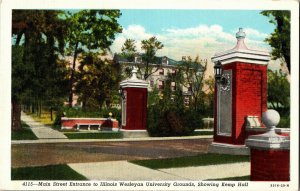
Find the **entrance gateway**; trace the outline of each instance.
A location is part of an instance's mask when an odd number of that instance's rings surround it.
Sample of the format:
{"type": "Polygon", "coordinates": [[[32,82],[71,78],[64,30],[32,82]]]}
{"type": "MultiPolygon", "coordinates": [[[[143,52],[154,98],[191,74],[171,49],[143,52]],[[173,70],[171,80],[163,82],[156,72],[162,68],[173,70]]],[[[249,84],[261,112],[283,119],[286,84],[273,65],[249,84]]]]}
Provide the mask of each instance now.
{"type": "Polygon", "coordinates": [[[130,79],[125,80],[120,83],[120,92],[122,99],[122,120],[121,124],[122,126],[121,130],[125,138],[126,137],[144,137],[149,135],[146,130],[147,126],[147,105],[148,83],[145,81],[137,78],[137,70],[135,67],[132,71],[132,75],[130,79]]]}
{"type": "Polygon", "coordinates": [[[268,52],[253,50],[248,49],[244,41],[246,35],[241,27],[237,33],[236,32],[237,43],[235,47],[227,51],[216,53],[212,58],[212,60],[215,64],[216,78],[215,91],[215,100],[214,117],[215,121],[214,126],[214,139],[212,144],[209,149],[209,152],[225,153],[232,154],[249,154],[249,150],[245,145],[245,139],[250,135],[259,134],[266,130],[261,121],[262,115],[267,109],[267,67],[270,57],[268,52]]]}

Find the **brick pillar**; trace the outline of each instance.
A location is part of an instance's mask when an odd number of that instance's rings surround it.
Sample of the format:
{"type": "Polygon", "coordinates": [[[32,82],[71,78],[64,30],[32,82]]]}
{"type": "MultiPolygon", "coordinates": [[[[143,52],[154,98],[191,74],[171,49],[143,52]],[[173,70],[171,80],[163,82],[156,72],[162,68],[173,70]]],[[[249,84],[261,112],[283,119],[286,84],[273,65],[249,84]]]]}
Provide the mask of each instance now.
{"type": "Polygon", "coordinates": [[[123,95],[122,98],[122,126],[121,130],[124,137],[143,137],[148,136],[147,129],[146,131],[147,125],[147,95],[148,83],[145,81],[137,78],[137,70],[135,67],[132,72],[132,78],[125,80],[120,83],[121,90],[123,95]]]}
{"type": "Polygon", "coordinates": [[[262,118],[263,123],[269,128],[269,131],[263,134],[250,136],[246,141],[246,146],[250,147],[251,161],[251,181],[290,181],[289,173],[290,159],[290,154],[289,150],[290,148],[290,144],[289,137],[279,135],[275,133],[275,126],[279,123],[280,117],[278,113],[274,110],[269,110],[264,112],[262,118]]]}

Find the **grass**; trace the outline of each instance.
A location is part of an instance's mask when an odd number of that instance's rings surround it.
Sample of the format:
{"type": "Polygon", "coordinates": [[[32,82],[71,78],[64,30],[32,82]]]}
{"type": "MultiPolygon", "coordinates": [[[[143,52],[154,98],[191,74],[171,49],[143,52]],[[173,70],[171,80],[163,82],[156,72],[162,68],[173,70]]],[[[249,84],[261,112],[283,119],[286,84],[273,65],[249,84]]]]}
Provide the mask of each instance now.
{"type": "Polygon", "coordinates": [[[250,181],[250,175],[246,176],[242,176],[236,177],[230,177],[219,179],[210,179],[206,181],[212,181],[210,180],[217,181],[250,181]]]}
{"type": "Polygon", "coordinates": [[[27,124],[23,122],[21,122],[22,126],[22,129],[19,131],[12,131],[11,134],[11,140],[36,140],[38,139],[35,135],[31,130],[27,124]]]}
{"type": "Polygon", "coordinates": [[[63,164],[59,165],[52,165],[46,166],[32,167],[12,168],[11,175],[11,179],[14,180],[87,180],[87,178],[80,174],[75,171],[67,165],[63,164]]]}
{"type": "Polygon", "coordinates": [[[91,133],[79,132],[75,133],[71,132],[65,132],[64,134],[70,139],[119,139],[123,137],[122,133],[118,132],[110,132],[106,133],[100,132],[91,133]]]}
{"type": "Polygon", "coordinates": [[[203,154],[195,156],[191,156],[175,158],[159,159],[142,160],[138,160],[130,161],[132,163],[143,166],[153,169],[172,168],[180,167],[197,166],[202,166],[220,164],[232,163],[241,162],[249,162],[250,160],[249,156],[234,155],[218,154],[213,154],[207,153],[209,154],[203,154]]]}
{"type": "Polygon", "coordinates": [[[206,135],[213,135],[214,132],[212,131],[195,131],[190,135],[193,136],[206,135]]]}
{"type": "Polygon", "coordinates": [[[53,112],[53,121],[51,121],[51,119],[50,112],[42,112],[41,116],[37,116],[36,114],[29,114],[34,120],[39,122],[43,124],[48,126],[52,126],[54,121],[55,116],[55,112],[53,112]]]}

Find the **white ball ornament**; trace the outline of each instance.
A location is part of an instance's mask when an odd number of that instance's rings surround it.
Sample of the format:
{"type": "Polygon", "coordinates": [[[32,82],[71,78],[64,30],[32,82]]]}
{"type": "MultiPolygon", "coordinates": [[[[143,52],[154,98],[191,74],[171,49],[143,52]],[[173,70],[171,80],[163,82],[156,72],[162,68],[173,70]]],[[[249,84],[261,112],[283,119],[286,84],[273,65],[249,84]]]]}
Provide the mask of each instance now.
{"type": "Polygon", "coordinates": [[[270,127],[278,125],[278,124],[280,120],[280,116],[278,112],[275,110],[271,109],[269,110],[268,110],[262,114],[262,121],[265,125],[266,127],[270,127]]]}

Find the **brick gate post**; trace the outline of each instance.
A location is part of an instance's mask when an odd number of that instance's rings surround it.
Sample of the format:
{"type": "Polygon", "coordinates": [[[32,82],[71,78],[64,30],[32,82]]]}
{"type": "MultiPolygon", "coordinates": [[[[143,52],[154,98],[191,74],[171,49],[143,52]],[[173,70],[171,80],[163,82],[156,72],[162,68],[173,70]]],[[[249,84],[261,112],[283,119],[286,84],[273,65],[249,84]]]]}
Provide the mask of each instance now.
{"type": "Polygon", "coordinates": [[[251,163],[251,181],[289,181],[290,177],[290,142],[289,137],[279,135],[275,133],[275,126],[280,122],[280,117],[277,111],[273,110],[269,110],[264,112],[262,118],[263,123],[269,128],[267,132],[263,134],[250,136],[246,141],[246,146],[250,147],[251,163]]]}

